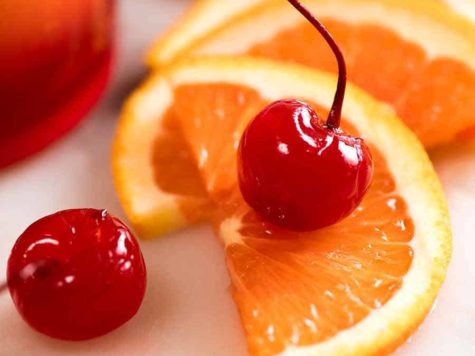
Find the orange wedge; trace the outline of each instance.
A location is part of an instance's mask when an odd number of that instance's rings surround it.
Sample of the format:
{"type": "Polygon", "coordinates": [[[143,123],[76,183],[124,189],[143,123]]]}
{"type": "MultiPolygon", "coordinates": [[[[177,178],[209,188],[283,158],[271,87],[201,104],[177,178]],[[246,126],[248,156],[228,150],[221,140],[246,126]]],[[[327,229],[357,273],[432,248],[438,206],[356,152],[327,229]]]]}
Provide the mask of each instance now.
{"type": "Polygon", "coordinates": [[[440,185],[425,151],[412,133],[402,125],[389,107],[376,101],[352,85],[348,87],[344,109],[344,129],[360,135],[370,144],[375,161],[375,176],[371,187],[361,205],[352,215],[336,225],[310,233],[299,234],[281,230],[266,223],[243,202],[236,184],[236,148],[242,131],[248,122],[267,103],[287,96],[309,101],[323,116],[331,104],[336,80],[335,76],[295,66],[248,58],[207,58],[181,63],[152,76],[128,101],[120,121],[113,151],[113,168],[116,187],[126,212],[144,238],[202,219],[212,222],[222,240],[233,285],[233,293],[246,335],[250,353],[254,355],[374,354],[392,351],[413,332],[429,311],[445,275],[451,249],[448,213],[440,185]]]}
{"type": "MultiPolygon", "coordinates": [[[[401,118],[416,134],[427,148],[453,140],[458,134],[475,125],[475,61],[475,25],[439,0],[308,0],[303,2],[322,20],[341,47],[346,59],[349,73],[349,79],[380,100],[390,103],[401,118]]],[[[237,8],[226,3],[226,11],[222,11],[225,2],[218,0],[198,1],[188,15],[170,34],[159,39],[149,52],[148,61],[151,66],[158,67],[168,64],[179,58],[202,55],[250,55],[294,62],[329,71],[336,72],[337,68],[333,55],[324,41],[307,21],[284,0],[261,0],[242,4],[237,8]]]]}
{"type": "Polygon", "coordinates": [[[206,214],[208,202],[207,193],[199,177],[199,171],[195,166],[187,143],[181,134],[181,130],[171,113],[167,111],[173,99],[172,92],[166,81],[160,78],[151,78],[134,93],[125,105],[114,142],[112,162],[116,189],[127,216],[141,237],[148,238],[164,234],[200,221],[206,214]]]}

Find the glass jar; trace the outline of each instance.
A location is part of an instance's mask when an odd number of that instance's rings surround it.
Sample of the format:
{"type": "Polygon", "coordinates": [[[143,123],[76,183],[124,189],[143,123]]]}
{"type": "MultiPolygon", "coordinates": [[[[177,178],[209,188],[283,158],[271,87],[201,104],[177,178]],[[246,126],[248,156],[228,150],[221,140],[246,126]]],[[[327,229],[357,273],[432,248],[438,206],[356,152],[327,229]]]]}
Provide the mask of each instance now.
{"type": "Polygon", "coordinates": [[[115,0],[45,0],[41,1],[21,0],[0,0],[0,168],[37,152],[74,127],[101,96],[109,77],[113,51],[115,12],[115,0]]]}

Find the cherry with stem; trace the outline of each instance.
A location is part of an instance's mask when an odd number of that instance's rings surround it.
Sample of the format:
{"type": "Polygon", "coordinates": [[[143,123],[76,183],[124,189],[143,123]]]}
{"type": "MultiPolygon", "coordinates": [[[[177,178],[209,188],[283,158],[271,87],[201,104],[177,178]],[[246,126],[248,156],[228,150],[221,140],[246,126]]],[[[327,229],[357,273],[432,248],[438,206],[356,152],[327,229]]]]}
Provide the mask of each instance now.
{"type": "Polygon", "coordinates": [[[297,0],[288,0],[290,4],[306,18],[326,41],[336,57],[339,72],[335,96],[325,124],[309,104],[293,98],[278,100],[268,105],[248,124],[241,138],[238,150],[238,178],[240,190],[245,201],[269,223],[294,231],[311,231],[334,224],[349,215],[359,205],[371,182],[373,171],[373,164],[370,151],[363,139],[347,134],[340,129],[342,108],[346,89],[347,74],[344,57],[336,42],[324,26],[297,0]]]}

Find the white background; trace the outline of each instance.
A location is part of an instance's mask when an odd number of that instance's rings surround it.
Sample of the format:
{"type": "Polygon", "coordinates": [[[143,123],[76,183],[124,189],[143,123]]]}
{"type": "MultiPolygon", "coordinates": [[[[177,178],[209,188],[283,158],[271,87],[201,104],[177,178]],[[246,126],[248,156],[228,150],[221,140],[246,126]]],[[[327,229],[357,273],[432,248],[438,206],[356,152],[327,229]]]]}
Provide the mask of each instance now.
{"type": "MultiPolygon", "coordinates": [[[[147,262],[149,286],[144,303],[137,316],[123,327],[104,337],[92,341],[76,343],[60,342],[35,333],[19,317],[7,293],[0,295],[0,355],[85,354],[101,353],[137,355],[245,355],[245,345],[236,310],[229,293],[229,279],[226,273],[221,245],[213,236],[209,227],[200,227],[141,244],[147,262]]],[[[4,280],[7,258],[14,241],[27,226],[38,218],[61,209],[80,207],[106,208],[116,215],[123,216],[113,189],[109,167],[110,143],[122,101],[145,74],[142,62],[144,50],[157,33],[174,20],[188,4],[190,0],[121,0],[121,11],[118,61],[115,76],[105,97],[79,128],[67,137],[32,159],[0,172],[0,280],[4,280]]],[[[434,310],[411,340],[397,352],[402,355],[475,355],[475,142],[441,148],[430,153],[444,186],[452,216],[454,239],[454,253],[446,282],[441,291],[434,310]]],[[[460,6],[472,1],[454,0],[460,6]]]]}

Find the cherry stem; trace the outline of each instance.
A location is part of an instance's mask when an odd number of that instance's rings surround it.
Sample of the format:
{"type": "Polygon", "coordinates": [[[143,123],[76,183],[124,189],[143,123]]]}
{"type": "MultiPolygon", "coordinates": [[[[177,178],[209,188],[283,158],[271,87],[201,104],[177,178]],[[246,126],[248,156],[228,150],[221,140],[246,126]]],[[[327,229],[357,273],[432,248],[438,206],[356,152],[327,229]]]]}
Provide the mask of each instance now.
{"type": "Polygon", "coordinates": [[[336,58],[338,65],[338,73],[339,71],[337,87],[332,106],[328,116],[326,125],[330,128],[337,129],[340,125],[342,107],[346,88],[347,74],[345,61],[342,53],[332,36],[324,26],[297,0],[288,0],[289,3],[296,9],[318,30],[332,50],[336,58]]]}

